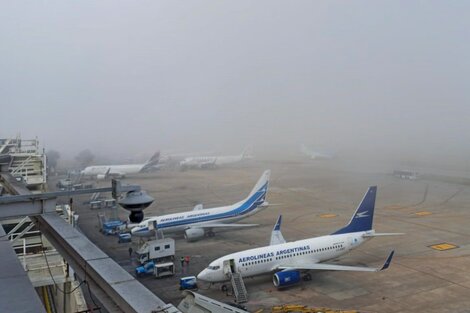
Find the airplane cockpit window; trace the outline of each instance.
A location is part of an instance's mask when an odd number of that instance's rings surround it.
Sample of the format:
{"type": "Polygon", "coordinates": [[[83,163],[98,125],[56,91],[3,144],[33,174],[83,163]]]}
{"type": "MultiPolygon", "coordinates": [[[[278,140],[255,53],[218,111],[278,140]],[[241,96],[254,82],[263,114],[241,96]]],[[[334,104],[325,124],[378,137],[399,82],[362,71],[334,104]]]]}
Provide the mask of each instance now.
{"type": "Polygon", "coordinates": [[[216,270],[220,269],[220,266],[208,266],[208,269],[211,270],[216,270]]]}

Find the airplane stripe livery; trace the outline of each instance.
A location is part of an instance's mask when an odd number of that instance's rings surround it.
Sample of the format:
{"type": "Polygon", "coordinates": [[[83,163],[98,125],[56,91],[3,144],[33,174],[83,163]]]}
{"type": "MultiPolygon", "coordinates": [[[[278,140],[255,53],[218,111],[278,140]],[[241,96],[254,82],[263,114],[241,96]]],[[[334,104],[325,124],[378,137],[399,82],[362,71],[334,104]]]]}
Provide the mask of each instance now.
{"type": "Polygon", "coordinates": [[[137,236],[152,236],[155,228],[164,232],[171,232],[184,231],[188,240],[194,240],[205,235],[205,230],[211,231],[212,228],[225,227],[233,227],[256,226],[252,224],[229,224],[255,214],[267,206],[266,197],[269,183],[270,171],[268,170],[263,173],[255,187],[246,199],[233,205],[219,208],[203,209],[201,205],[197,205],[193,211],[171,214],[148,219],[142,222],[131,230],[132,235],[137,236]]]}
{"type": "MultiPolygon", "coordinates": [[[[228,281],[232,273],[238,272],[243,277],[249,277],[274,272],[273,279],[274,285],[279,288],[288,286],[300,281],[302,272],[313,270],[360,271],[376,272],[387,269],[393,256],[393,250],[389,255],[382,267],[376,268],[357,266],[348,266],[322,263],[340,256],[357,247],[372,237],[390,235],[400,235],[395,233],[379,234],[373,230],[372,225],[377,187],[371,186],[368,190],[349,223],[344,227],[330,235],[290,242],[286,242],[280,230],[281,226],[282,216],[279,217],[272,231],[270,245],[230,254],[222,257],[214,261],[198,275],[198,279],[212,283],[228,281]]],[[[310,274],[306,274],[303,279],[311,278],[310,274]]]]}

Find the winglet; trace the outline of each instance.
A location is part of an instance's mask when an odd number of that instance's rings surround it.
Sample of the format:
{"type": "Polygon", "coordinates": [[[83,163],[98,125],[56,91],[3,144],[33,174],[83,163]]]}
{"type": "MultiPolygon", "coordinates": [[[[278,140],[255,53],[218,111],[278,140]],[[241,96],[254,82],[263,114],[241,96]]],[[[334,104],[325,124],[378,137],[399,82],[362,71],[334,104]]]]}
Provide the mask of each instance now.
{"type": "Polygon", "coordinates": [[[390,254],[386,260],[383,266],[380,270],[381,271],[388,269],[390,265],[394,254],[394,250],[392,250],[390,254]]]}
{"type": "Polygon", "coordinates": [[[280,231],[281,227],[282,219],[282,215],[279,215],[278,219],[275,225],[273,230],[276,231],[280,231]]]}
{"type": "Polygon", "coordinates": [[[286,242],[283,236],[281,231],[282,215],[279,215],[279,216],[275,225],[271,233],[271,236],[270,245],[274,245],[281,244],[286,242]]]}

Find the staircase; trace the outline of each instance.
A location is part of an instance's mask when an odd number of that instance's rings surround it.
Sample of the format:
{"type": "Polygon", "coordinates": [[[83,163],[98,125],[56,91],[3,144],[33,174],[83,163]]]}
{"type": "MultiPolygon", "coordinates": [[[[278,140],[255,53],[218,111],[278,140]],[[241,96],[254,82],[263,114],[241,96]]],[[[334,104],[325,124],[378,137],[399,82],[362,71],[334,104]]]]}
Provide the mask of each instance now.
{"type": "Polygon", "coordinates": [[[33,140],[22,140],[19,138],[15,139],[0,139],[0,153],[10,156],[10,160],[8,169],[12,176],[18,179],[22,179],[26,183],[27,187],[33,190],[39,190],[44,189],[47,177],[46,176],[46,157],[39,147],[39,143],[37,139],[33,140]]]}
{"type": "Polygon", "coordinates": [[[238,273],[232,273],[231,276],[231,282],[235,297],[237,303],[243,303],[248,301],[248,296],[245,285],[242,278],[241,274],[237,272],[238,273]]]}

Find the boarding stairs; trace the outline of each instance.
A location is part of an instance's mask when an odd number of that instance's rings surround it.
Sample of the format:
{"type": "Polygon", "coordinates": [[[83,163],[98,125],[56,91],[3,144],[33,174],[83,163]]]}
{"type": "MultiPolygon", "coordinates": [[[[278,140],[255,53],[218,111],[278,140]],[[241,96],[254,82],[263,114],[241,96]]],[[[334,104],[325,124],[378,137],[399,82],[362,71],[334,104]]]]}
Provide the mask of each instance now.
{"type": "Polygon", "coordinates": [[[231,281],[232,287],[235,297],[237,303],[244,303],[248,301],[248,296],[246,288],[244,282],[240,273],[236,272],[235,273],[231,273],[231,281]]]}

